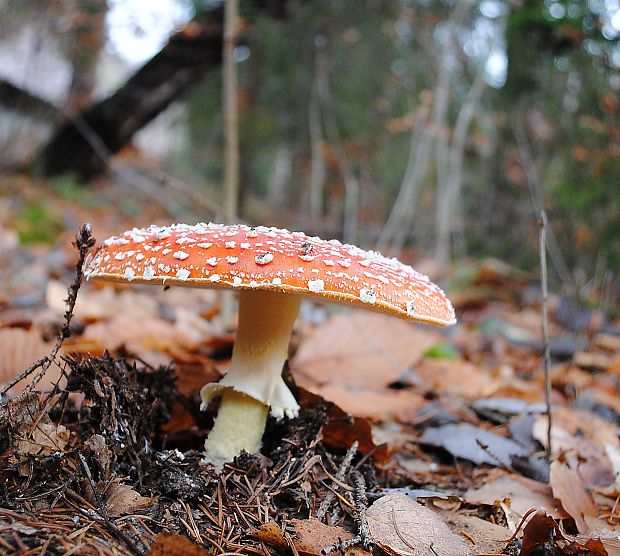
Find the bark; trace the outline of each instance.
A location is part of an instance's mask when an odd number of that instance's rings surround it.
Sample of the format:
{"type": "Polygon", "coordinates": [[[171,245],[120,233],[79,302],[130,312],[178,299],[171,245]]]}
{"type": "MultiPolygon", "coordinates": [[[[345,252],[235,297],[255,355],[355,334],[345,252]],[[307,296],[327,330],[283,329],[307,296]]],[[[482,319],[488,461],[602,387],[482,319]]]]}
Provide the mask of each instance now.
{"type": "MultiPolygon", "coordinates": [[[[50,176],[71,173],[85,182],[105,170],[107,159],[128,144],[134,134],[147,124],[213,70],[221,66],[224,36],[223,9],[218,9],[204,13],[194,19],[183,29],[171,37],[165,47],[143,66],[113,95],[73,115],[69,116],[52,137],[40,155],[39,167],[46,176],[50,176]]],[[[287,0],[253,0],[255,9],[276,19],[286,17],[287,0]]]]}
{"type": "Polygon", "coordinates": [[[24,116],[47,123],[52,122],[59,116],[60,110],[54,105],[48,101],[9,82],[4,80],[0,80],[0,105],[6,108],[14,111],[24,116]]]}
{"type": "Polygon", "coordinates": [[[105,157],[83,132],[86,127],[99,139],[107,154],[114,154],[127,144],[136,132],[152,120],[204,76],[206,72],[220,65],[223,39],[222,17],[219,11],[205,21],[192,21],[183,30],[172,36],[166,46],[140,69],[113,95],[91,106],[65,122],[57,131],[42,152],[41,159],[43,173],[49,177],[70,172],[85,181],[104,170],[106,165],[105,157]]]}

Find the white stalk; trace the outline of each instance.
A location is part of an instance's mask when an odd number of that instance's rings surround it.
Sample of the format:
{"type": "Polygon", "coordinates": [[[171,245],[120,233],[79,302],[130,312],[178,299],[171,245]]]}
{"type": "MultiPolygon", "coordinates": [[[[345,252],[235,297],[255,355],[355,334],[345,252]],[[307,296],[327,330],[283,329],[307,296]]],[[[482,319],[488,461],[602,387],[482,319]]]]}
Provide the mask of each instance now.
{"type": "Polygon", "coordinates": [[[288,346],[293,325],[298,313],[301,297],[297,295],[271,291],[247,290],[239,294],[239,323],[229,372],[219,383],[207,384],[201,391],[203,410],[215,395],[222,393],[222,403],[213,428],[205,444],[205,458],[219,470],[227,462],[231,461],[244,450],[249,453],[259,452],[269,407],[273,416],[280,418],[284,416],[293,417],[298,414],[299,406],[280,375],[288,354],[288,346]]]}

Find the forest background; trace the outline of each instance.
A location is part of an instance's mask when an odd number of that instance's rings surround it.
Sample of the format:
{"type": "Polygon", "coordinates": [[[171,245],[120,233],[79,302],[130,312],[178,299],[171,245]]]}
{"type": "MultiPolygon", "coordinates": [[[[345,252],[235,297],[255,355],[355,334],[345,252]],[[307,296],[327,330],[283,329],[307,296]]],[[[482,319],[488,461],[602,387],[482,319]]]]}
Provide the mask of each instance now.
{"type": "MultiPolygon", "coordinates": [[[[270,224],[341,239],[414,261],[422,255],[433,259],[433,273],[442,273],[451,261],[494,256],[526,269],[538,266],[538,213],[547,210],[552,282],[569,294],[593,295],[616,290],[620,247],[620,5],[617,0],[562,1],[436,0],[342,0],[326,2],[271,0],[242,1],[235,57],[239,74],[240,146],[240,218],[251,224],[270,224]]],[[[47,201],[49,195],[115,209],[137,225],[147,225],[151,216],[133,196],[137,192],[163,207],[170,220],[215,220],[222,219],[224,155],[221,54],[223,30],[222,2],[178,0],[145,3],[115,0],[53,1],[24,0],[0,5],[0,162],[5,226],[17,229],[20,243],[57,241],[67,215],[47,201]],[[35,179],[35,194],[25,195],[18,177],[35,179]],[[116,193],[100,194],[111,181],[119,188],[116,193]]]]}

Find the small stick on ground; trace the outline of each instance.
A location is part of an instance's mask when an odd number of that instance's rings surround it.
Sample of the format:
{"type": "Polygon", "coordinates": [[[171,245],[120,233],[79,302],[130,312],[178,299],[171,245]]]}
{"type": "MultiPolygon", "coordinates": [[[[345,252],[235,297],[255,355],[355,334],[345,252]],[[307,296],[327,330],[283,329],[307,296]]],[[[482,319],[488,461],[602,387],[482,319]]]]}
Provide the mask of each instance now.
{"type": "Polygon", "coordinates": [[[546,251],[546,235],[548,222],[545,211],[541,210],[539,214],[539,222],[540,230],[539,243],[540,255],[541,277],[542,303],[542,325],[544,352],[545,374],[546,413],[548,418],[547,433],[547,441],[546,456],[549,463],[551,463],[552,453],[552,410],[551,399],[552,387],[551,382],[550,359],[549,331],[548,326],[548,295],[547,274],[546,251]]]}
{"type": "Polygon", "coordinates": [[[353,499],[355,507],[355,518],[357,523],[358,531],[356,535],[352,538],[344,541],[341,539],[336,543],[321,550],[322,554],[328,555],[332,552],[338,551],[345,556],[347,549],[353,546],[360,545],[368,551],[374,544],[369,529],[368,523],[366,517],[366,511],[368,504],[366,493],[366,485],[363,476],[357,471],[352,471],[352,478],[355,485],[355,489],[353,495],[353,499]]]}
{"type": "MultiPolygon", "coordinates": [[[[338,481],[343,482],[352,462],[354,456],[356,455],[359,443],[356,439],[347,452],[335,477],[338,481]]],[[[325,497],[321,503],[317,512],[316,518],[320,521],[323,520],[335,498],[335,494],[330,491],[325,497]]],[[[338,488],[337,484],[334,488],[338,488]]]]}
{"type": "Polygon", "coordinates": [[[97,505],[97,512],[99,517],[106,525],[116,538],[122,542],[127,546],[131,553],[137,556],[142,556],[143,552],[137,548],[137,547],[126,534],[121,531],[112,521],[108,515],[106,506],[101,496],[93,479],[88,465],[85,458],[82,453],[77,453],[82,467],[87,479],[97,505]]]}
{"type": "Polygon", "coordinates": [[[82,269],[85,258],[89,250],[95,243],[95,239],[92,235],[92,229],[90,224],[83,224],[75,238],[76,244],[79,254],[76,264],[76,272],[75,277],[68,289],[68,296],[66,300],[67,308],[65,312],[63,324],[57,337],[56,342],[50,353],[46,356],[40,359],[22,372],[0,390],[0,396],[4,395],[18,383],[30,376],[39,369],[37,373],[32,380],[29,388],[31,391],[43,377],[54,360],[57,356],[65,339],[71,335],[70,325],[79,289],[83,279],[83,271],[82,269]]]}

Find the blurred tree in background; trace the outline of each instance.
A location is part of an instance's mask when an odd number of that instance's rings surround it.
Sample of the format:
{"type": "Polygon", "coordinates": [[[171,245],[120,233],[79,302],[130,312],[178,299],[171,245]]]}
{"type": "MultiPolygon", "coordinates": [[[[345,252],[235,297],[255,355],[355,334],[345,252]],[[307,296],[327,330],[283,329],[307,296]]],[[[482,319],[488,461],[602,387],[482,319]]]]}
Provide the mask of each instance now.
{"type": "MultiPolygon", "coordinates": [[[[551,222],[549,245],[554,269],[569,292],[587,286],[598,288],[617,272],[620,261],[620,8],[617,0],[520,0],[507,3],[498,0],[240,0],[243,25],[236,53],[240,75],[241,217],[251,223],[270,223],[339,238],[410,258],[422,253],[433,255],[440,268],[455,259],[493,255],[528,267],[537,263],[537,212],[546,208],[551,222]]],[[[0,3],[0,62],[11,56],[13,70],[0,74],[0,103],[6,108],[0,117],[0,165],[6,170],[47,169],[48,173],[79,171],[70,156],[56,167],[68,143],[57,142],[61,129],[73,126],[88,144],[99,144],[99,160],[118,170],[111,157],[131,139],[164,170],[215,206],[222,200],[223,148],[220,52],[222,3],[212,0],[166,0],[187,15],[170,24],[171,43],[120,80],[111,77],[110,60],[118,61],[109,14],[117,2],[53,0],[41,11],[37,2],[0,3]],[[52,90],[38,65],[44,52],[61,69],[50,71],[49,79],[63,82],[52,90]],[[133,111],[147,115],[137,125],[128,128],[130,118],[118,111],[128,97],[133,111]],[[18,37],[36,56],[14,48],[18,37]],[[48,154],[42,167],[40,152],[48,154]]],[[[134,162],[144,178],[158,180],[139,157],[134,162]]],[[[197,209],[196,219],[210,218],[197,209]]]]}

